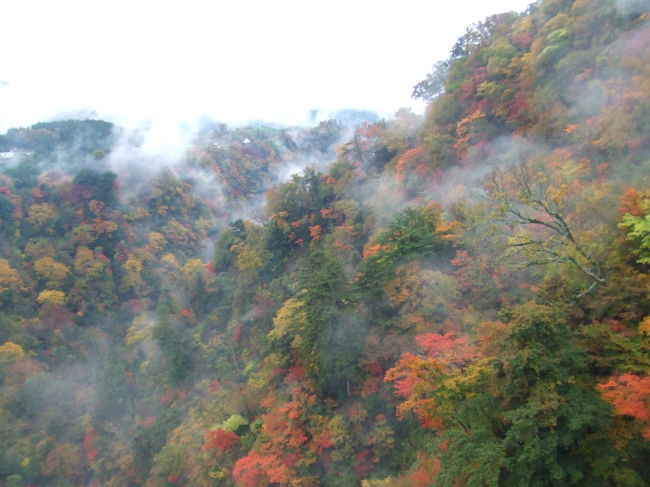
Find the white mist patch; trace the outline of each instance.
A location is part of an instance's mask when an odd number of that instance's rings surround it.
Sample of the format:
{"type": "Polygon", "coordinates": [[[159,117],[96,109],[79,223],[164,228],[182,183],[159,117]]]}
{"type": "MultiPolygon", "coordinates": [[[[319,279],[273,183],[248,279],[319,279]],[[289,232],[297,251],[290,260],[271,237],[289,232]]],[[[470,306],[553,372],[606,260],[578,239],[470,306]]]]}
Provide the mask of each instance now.
{"type": "Polygon", "coordinates": [[[505,169],[519,165],[533,153],[547,153],[549,148],[521,136],[501,136],[488,143],[484,151],[490,155],[479,160],[465,160],[430,178],[426,183],[427,190],[416,197],[409,197],[402,189],[403,184],[393,172],[385,171],[377,177],[370,178],[356,186],[350,193],[350,198],[358,198],[363,194],[364,204],[371,209],[375,219],[373,234],[378,233],[393,220],[395,215],[411,206],[417,206],[434,202],[441,204],[444,209],[449,209],[454,204],[464,199],[473,200],[481,198],[483,194],[482,183],[487,176],[497,168],[505,169]]]}
{"type": "Polygon", "coordinates": [[[493,171],[498,168],[505,169],[519,165],[532,153],[541,152],[548,152],[549,148],[521,136],[504,135],[493,140],[486,145],[485,151],[489,156],[478,161],[465,161],[445,171],[442,178],[435,182],[432,193],[428,197],[439,202],[446,207],[464,198],[473,198],[477,192],[482,192],[481,186],[484,179],[493,171]]]}
{"type": "MultiPolygon", "coordinates": [[[[97,6],[78,0],[63,0],[54,3],[41,1],[5,2],[2,9],[4,24],[0,32],[0,44],[12,47],[4,50],[0,76],[11,96],[0,94],[0,130],[50,119],[57,113],[86,109],[95,110],[99,118],[133,117],[142,120],[163,117],[191,120],[204,113],[233,125],[257,119],[289,125],[308,121],[308,112],[315,106],[333,110],[352,107],[375,110],[385,116],[401,107],[418,105],[410,97],[412,86],[425,77],[432,63],[443,58],[467,25],[499,11],[524,9],[531,0],[458,1],[445,6],[442,16],[439,3],[404,0],[398,4],[391,2],[358,1],[302,2],[296,0],[231,2],[207,2],[200,0],[158,3],[153,11],[149,2],[115,1],[97,6]]],[[[620,1],[625,9],[642,2],[635,0],[620,1]]]]}
{"type": "Polygon", "coordinates": [[[118,129],[116,142],[110,157],[110,164],[117,173],[124,169],[133,169],[135,164],[148,171],[156,170],[162,167],[173,165],[184,159],[185,155],[199,128],[199,122],[177,121],[166,118],[160,118],[143,122],[121,121],[115,121],[124,129],[118,129]]]}
{"type": "Polygon", "coordinates": [[[627,15],[640,15],[646,13],[650,11],[650,6],[647,0],[617,0],[616,3],[617,7],[622,14],[627,15]]]}

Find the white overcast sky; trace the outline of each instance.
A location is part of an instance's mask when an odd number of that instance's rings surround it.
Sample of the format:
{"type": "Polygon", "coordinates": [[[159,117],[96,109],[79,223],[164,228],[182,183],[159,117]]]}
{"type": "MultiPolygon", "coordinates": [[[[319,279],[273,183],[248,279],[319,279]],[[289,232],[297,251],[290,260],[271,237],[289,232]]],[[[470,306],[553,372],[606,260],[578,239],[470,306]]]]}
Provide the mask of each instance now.
{"type": "Polygon", "coordinates": [[[434,62],[446,58],[449,50],[468,25],[492,14],[510,10],[521,11],[533,0],[391,0],[211,0],[154,1],[134,0],[1,0],[0,5],[0,130],[68,116],[82,110],[125,125],[150,119],[174,123],[204,115],[235,125],[252,119],[288,124],[304,122],[310,109],[334,110],[345,108],[372,109],[387,117],[403,106],[419,107],[410,97],[412,86],[425,77],[434,62]]]}

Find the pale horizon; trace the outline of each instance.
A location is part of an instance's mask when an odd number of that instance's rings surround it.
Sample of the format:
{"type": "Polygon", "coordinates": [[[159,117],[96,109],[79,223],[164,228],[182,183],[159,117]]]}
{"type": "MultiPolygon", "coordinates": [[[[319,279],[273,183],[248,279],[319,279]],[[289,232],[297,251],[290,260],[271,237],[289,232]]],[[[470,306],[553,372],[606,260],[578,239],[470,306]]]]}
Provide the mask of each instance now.
{"type": "Polygon", "coordinates": [[[308,123],[310,110],[319,110],[325,114],[344,109],[372,110],[382,117],[389,117],[402,107],[421,112],[425,104],[411,98],[412,87],[426,76],[434,62],[446,58],[455,40],[463,34],[467,26],[492,14],[511,10],[524,11],[529,0],[501,0],[488,3],[462,0],[440,7],[434,2],[407,0],[400,3],[332,0],[327,2],[279,1],[210,2],[191,0],[187,2],[127,2],[123,0],[107,3],[72,0],[58,2],[9,0],[0,9],[6,24],[0,32],[0,41],[5,51],[0,69],[0,131],[44,121],[68,118],[99,118],[129,127],[155,124],[162,132],[175,130],[180,122],[190,126],[205,117],[238,126],[251,121],[288,125],[308,123]]]}

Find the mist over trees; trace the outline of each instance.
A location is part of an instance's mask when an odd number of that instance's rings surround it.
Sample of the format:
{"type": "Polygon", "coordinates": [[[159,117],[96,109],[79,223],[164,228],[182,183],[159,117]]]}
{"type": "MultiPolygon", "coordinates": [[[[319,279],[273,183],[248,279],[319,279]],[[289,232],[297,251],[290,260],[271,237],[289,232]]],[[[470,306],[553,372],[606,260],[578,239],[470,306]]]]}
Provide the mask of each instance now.
{"type": "Polygon", "coordinates": [[[391,120],[377,120],[372,113],[348,111],[312,127],[230,127],[206,121],[177,159],[144,152],[146,137],[99,120],[68,120],[12,129],[0,137],[0,429],[0,486],[208,487],[307,486],[644,486],[650,482],[650,182],[650,14],[644,2],[603,0],[541,0],[522,13],[496,14],[469,28],[413,93],[430,102],[424,117],[401,109],[391,120]]]}

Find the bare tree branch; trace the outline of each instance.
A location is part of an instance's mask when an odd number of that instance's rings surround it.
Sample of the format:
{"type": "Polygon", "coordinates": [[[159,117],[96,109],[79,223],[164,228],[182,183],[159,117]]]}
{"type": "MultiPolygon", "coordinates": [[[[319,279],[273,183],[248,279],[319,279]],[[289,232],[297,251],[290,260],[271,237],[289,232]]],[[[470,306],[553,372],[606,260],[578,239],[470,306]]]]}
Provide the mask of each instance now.
{"type": "Polygon", "coordinates": [[[508,244],[510,251],[507,255],[516,259],[522,259],[516,265],[518,269],[555,264],[569,265],[577,269],[591,281],[589,288],[579,295],[581,296],[593,290],[597,285],[606,283],[606,275],[603,267],[595,256],[591,255],[577,237],[574,230],[568,222],[561,197],[563,188],[554,188],[543,170],[537,172],[529,156],[525,156],[523,162],[518,166],[507,171],[501,170],[494,171],[486,181],[485,187],[492,200],[498,203],[497,217],[514,232],[508,244]],[[519,232],[518,229],[528,228],[539,235],[546,233],[542,238],[535,238],[527,232],[519,232]]]}

